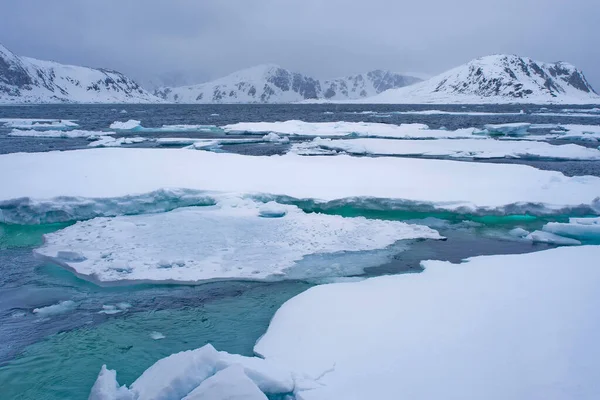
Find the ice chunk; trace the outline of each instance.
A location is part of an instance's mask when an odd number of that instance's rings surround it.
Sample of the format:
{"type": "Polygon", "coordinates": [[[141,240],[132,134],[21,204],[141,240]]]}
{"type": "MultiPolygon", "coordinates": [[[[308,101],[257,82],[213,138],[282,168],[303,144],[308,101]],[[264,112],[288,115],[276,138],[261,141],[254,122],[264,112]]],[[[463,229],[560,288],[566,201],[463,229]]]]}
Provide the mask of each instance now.
{"type": "Polygon", "coordinates": [[[52,316],[62,314],[74,310],[76,307],[76,302],[69,300],[65,301],[62,301],[56,304],[44,307],[34,309],[33,313],[39,316],[44,317],[52,316]]]}
{"type": "Polygon", "coordinates": [[[600,241],[600,218],[571,218],[569,223],[558,223],[552,222],[545,225],[542,230],[554,234],[576,239],[581,240],[585,240],[600,241]]]}
{"type": "Polygon", "coordinates": [[[259,207],[259,216],[269,218],[279,218],[285,216],[287,213],[287,208],[284,206],[275,202],[271,201],[259,207]]]}
{"type": "Polygon", "coordinates": [[[136,395],[136,400],[161,400],[182,399],[201,383],[216,372],[215,365],[220,355],[210,344],[199,349],[177,353],[158,361],[144,372],[140,377],[133,382],[130,388],[136,395]]]}
{"type": "Polygon", "coordinates": [[[222,133],[224,131],[214,125],[187,125],[183,124],[173,125],[164,125],[161,127],[145,127],[141,125],[141,121],[131,119],[125,122],[120,121],[116,121],[111,124],[110,128],[118,131],[139,132],[137,133],[146,132],[158,133],[163,132],[203,132],[222,133]]]}
{"type": "Polygon", "coordinates": [[[131,119],[125,122],[119,121],[114,122],[110,125],[110,129],[112,129],[120,131],[132,131],[139,130],[141,127],[141,121],[131,119]]]}
{"type": "Polygon", "coordinates": [[[472,258],[461,264],[426,260],[424,273],[379,277],[356,283],[333,284],[314,287],[286,302],[276,313],[266,333],[257,343],[255,351],[268,361],[277,360],[283,367],[294,371],[296,377],[308,375],[317,381],[309,390],[302,389],[297,378],[295,396],[304,400],[361,399],[523,399],[540,398],[594,399],[600,396],[597,373],[600,368],[600,320],[598,314],[600,275],[600,245],[561,248],[521,255],[484,256],[472,258]]]}
{"type": "MultiPolygon", "coordinates": [[[[303,157],[296,155],[247,157],[235,154],[187,151],[180,149],[107,148],[43,153],[17,153],[0,155],[0,171],[4,172],[0,180],[0,209],[5,219],[20,220],[19,216],[26,211],[52,209],[53,215],[64,214],[71,215],[74,207],[78,213],[89,215],[115,215],[125,208],[131,213],[152,209],[170,209],[174,203],[180,206],[191,196],[196,202],[202,193],[245,193],[287,196],[298,199],[315,199],[320,202],[356,198],[390,199],[405,204],[422,204],[447,210],[513,212],[531,208],[537,214],[561,211],[570,207],[585,207],[600,210],[600,178],[589,176],[567,177],[558,172],[538,170],[529,166],[383,157],[375,158],[360,158],[348,156],[324,157],[303,157]],[[165,194],[164,188],[182,188],[165,194]],[[150,199],[157,196],[167,198],[158,202],[150,199]]],[[[27,220],[36,220],[30,214],[27,220]]]]}
{"type": "MultiPolygon", "coordinates": [[[[362,267],[347,262],[347,271],[337,265],[336,257],[350,256],[356,252],[383,250],[400,240],[421,238],[440,239],[441,235],[428,227],[393,221],[372,220],[303,212],[295,206],[259,203],[234,199],[215,206],[178,209],[167,213],[109,218],[98,218],[82,222],[45,236],[45,244],[35,252],[75,270],[80,276],[103,282],[111,282],[132,280],[186,282],[221,279],[279,280],[291,275],[295,278],[330,276],[360,273],[370,262],[361,260],[362,267]],[[84,256],[86,260],[73,262],[56,256],[61,252],[73,252],[84,256]],[[328,258],[301,263],[302,259],[311,255],[329,255],[328,258]]],[[[372,263],[381,263],[380,258],[373,258],[372,263]]]]}
{"type": "Polygon", "coordinates": [[[135,144],[147,141],[147,138],[137,137],[133,137],[129,138],[125,137],[118,138],[110,137],[102,137],[98,140],[88,144],[89,147],[119,147],[124,144],[135,144]]]}
{"type": "Polygon", "coordinates": [[[316,138],[312,142],[296,144],[291,151],[300,154],[314,154],[309,151],[311,147],[321,149],[346,152],[353,154],[363,154],[442,157],[487,159],[496,158],[519,158],[523,157],[544,158],[563,160],[600,160],[600,150],[572,144],[554,145],[545,142],[485,139],[449,139],[427,140],[403,140],[370,138],[366,139],[326,139],[316,138]]]}
{"type": "Polygon", "coordinates": [[[107,369],[106,365],[103,365],[95,383],[91,390],[88,400],[134,400],[133,393],[128,390],[125,386],[119,386],[116,376],[116,371],[107,369]]]}
{"type": "Polygon", "coordinates": [[[511,236],[516,237],[523,238],[529,235],[530,233],[530,232],[522,228],[513,228],[509,233],[511,236]]]}
{"type": "Polygon", "coordinates": [[[64,130],[78,127],[79,125],[72,120],[52,119],[30,119],[14,118],[16,119],[8,118],[0,118],[0,123],[4,123],[4,127],[9,128],[31,130],[64,130]]]}
{"type": "Polygon", "coordinates": [[[167,337],[163,334],[159,332],[155,331],[152,331],[149,336],[154,340],[160,340],[165,338],[167,337]]]}
{"type": "Polygon", "coordinates": [[[257,387],[255,383],[246,376],[243,367],[238,365],[234,365],[218,372],[214,375],[204,381],[195,389],[183,399],[186,400],[268,400],[265,394],[257,387]]]}
{"type": "Polygon", "coordinates": [[[8,134],[8,136],[21,137],[32,137],[55,138],[90,138],[103,137],[109,135],[114,135],[115,132],[94,131],[82,130],[71,130],[67,131],[59,130],[47,130],[43,131],[35,130],[14,130],[8,134]]]}
{"type": "MultiPolygon", "coordinates": [[[[248,388],[250,382],[257,391],[279,396],[290,393],[294,390],[294,380],[290,372],[278,364],[255,357],[245,357],[217,351],[209,344],[199,349],[177,353],[162,359],[158,361],[144,372],[128,389],[125,387],[119,388],[116,378],[116,373],[103,367],[92,393],[103,392],[111,393],[111,389],[117,389],[137,400],[162,400],[181,399],[189,395],[198,396],[196,389],[205,382],[204,388],[212,387],[217,382],[219,387],[228,382],[231,390],[248,388]],[[228,370],[233,366],[236,373],[231,375],[231,370],[223,375],[218,372],[228,370]],[[239,379],[243,374],[247,379],[239,379]]],[[[108,400],[110,397],[96,397],[97,400],[108,400]]],[[[210,399],[214,397],[201,397],[210,399]]]]}
{"type": "Polygon", "coordinates": [[[560,245],[581,245],[581,242],[577,240],[560,236],[552,233],[538,230],[529,234],[525,239],[531,240],[534,242],[553,244],[560,245]]]}
{"type": "Polygon", "coordinates": [[[275,133],[271,132],[264,136],[263,135],[263,140],[268,142],[283,143],[289,143],[289,138],[287,137],[281,137],[275,133]]]}
{"type": "Polygon", "coordinates": [[[491,135],[523,136],[527,134],[529,129],[532,125],[529,123],[509,123],[505,124],[488,124],[484,126],[484,129],[491,135]]]}
{"type": "Polygon", "coordinates": [[[402,138],[446,138],[473,137],[474,132],[478,131],[474,128],[467,128],[454,131],[438,130],[430,130],[428,126],[423,124],[408,124],[396,125],[380,123],[352,122],[307,122],[295,120],[281,122],[245,122],[227,125],[222,127],[226,132],[233,133],[260,134],[273,133],[289,135],[318,136],[322,137],[331,136],[348,136],[402,138]]]}

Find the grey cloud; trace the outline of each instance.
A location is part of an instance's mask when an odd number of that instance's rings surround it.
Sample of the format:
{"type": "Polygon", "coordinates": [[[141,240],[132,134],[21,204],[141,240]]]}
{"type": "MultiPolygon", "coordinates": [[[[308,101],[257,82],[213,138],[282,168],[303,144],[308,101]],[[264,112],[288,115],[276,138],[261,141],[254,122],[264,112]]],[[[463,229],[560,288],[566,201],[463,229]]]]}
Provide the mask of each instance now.
{"type": "Polygon", "coordinates": [[[60,0],[1,0],[3,21],[0,27],[0,41],[19,54],[70,63],[116,68],[134,76],[149,76],[171,71],[188,71],[205,78],[214,78],[239,69],[263,63],[276,63],[288,68],[326,78],[377,68],[435,74],[479,56],[496,53],[513,53],[544,61],[566,60],[582,68],[592,83],[600,90],[600,56],[595,43],[600,4],[597,0],[453,0],[396,1],[392,0],[199,0],[60,0]]]}

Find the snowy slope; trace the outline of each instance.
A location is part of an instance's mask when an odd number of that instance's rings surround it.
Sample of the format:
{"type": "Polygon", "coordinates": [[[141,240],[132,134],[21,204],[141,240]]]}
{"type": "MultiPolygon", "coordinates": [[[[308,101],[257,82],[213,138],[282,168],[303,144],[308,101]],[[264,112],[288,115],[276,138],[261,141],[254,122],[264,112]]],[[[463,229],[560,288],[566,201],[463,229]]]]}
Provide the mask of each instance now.
{"type": "Polygon", "coordinates": [[[67,65],[49,61],[44,61],[26,57],[19,57],[4,47],[0,45],[0,103],[145,103],[160,102],[160,100],[140,87],[137,83],[118,72],[110,70],[67,65]]]}
{"type": "Polygon", "coordinates": [[[417,82],[418,78],[378,70],[367,73],[322,82],[308,76],[293,72],[272,64],[266,64],[239,71],[222,78],[209,82],[197,85],[177,87],[165,87],[155,91],[155,95],[170,102],[183,103],[284,103],[295,102],[311,99],[326,99],[343,100],[363,98],[375,95],[387,89],[400,87],[417,82]]]}
{"type": "Polygon", "coordinates": [[[600,103],[600,99],[586,79],[582,72],[572,65],[564,62],[550,63],[538,62],[528,58],[511,55],[493,55],[474,60],[423,82],[404,88],[389,90],[363,101],[367,103],[435,103],[439,104],[450,103],[527,103],[544,104],[553,103],[576,104],[600,103]]]}

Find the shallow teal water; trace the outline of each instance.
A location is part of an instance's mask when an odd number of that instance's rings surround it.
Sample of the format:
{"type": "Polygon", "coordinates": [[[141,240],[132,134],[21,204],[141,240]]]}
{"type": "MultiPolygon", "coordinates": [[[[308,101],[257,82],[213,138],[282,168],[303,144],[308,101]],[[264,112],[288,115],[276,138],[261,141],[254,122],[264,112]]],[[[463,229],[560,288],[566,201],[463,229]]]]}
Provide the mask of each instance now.
{"type": "MultiPolygon", "coordinates": [[[[220,350],[251,356],[254,343],[266,330],[274,313],[285,301],[309,288],[312,284],[301,282],[257,283],[232,281],[193,286],[144,285],[129,287],[102,288],[79,279],[67,271],[55,266],[42,264],[31,255],[31,250],[42,242],[42,234],[64,228],[65,224],[26,226],[0,225],[0,297],[4,300],[0,306],[0,382],[2,399],[85,399],[102,365],[118,370],[120,384],[129,384],[158,359],[180,351],[194,349],[210,343],[220,350]],[[64,300],[74,300],[75,308],[63,314],[45,317],[31,313],[35,307],[51,305],[64,300]],[[112,305],[127,301],[132,307],[113,316],[99,313],[104,305],[112,305]],[[150,337],[154,331],[166,337],[157,341],[150,337]]],[[[367,271],[367,276],[407,272],[419,272],[419,261],[425,259],[442,259],[457,262],[466,257],[483,254],[519,253],[543,250],[551,247],[510,239],[508,231],[517,226],[530,230],[539,229],[547,221],[565,221],[569,216],[542,217],[526,215],[492,216],[465,215],[442,212],[430,213],[401,210],[392,211],[360,208],[343,205],[322,210],[305,203],[303,209],[351,217],[356,216],[408,221],[430,225],[448,237],[448,241],[419,241],[407,243],[408,249],[381,266],[367,271]]]]}
{"type": "MultiPolygon", "coordinates": [[[[90,326],[56,334],[28,347],[25,351],[7,365],[0,368],[1,399],[86,399],[102,365],[119,370],[118,378],[121,384],[129,384],[157,360],[179,351],[194,349],[210,343],[220,350],[252,356],[253,343],[264,333],[273,314],[282,303],[309,287],[307,283],[289,282],[270,285],[258,285],[238,295],[207,302],[198,307],[127,313],[112,317],[102,324],[90,326]],[[155,340],[150,337],[152,332],[159,332],[164,335],[165,339],[155,340]]],[[[70,314],[64,314],[59,318],[68,318],[70,314]]]]}

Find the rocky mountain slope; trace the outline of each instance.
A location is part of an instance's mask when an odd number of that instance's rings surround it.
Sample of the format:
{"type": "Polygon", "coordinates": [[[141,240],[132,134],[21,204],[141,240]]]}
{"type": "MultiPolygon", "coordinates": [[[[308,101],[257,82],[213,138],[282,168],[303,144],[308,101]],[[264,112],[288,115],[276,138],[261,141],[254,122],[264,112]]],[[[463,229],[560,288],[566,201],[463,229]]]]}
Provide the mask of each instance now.
{"type": "Polygon", "coordinates": [[[120,73],[116,71],[75,66],[17,56],[9,50],[0,45],[0,103],[146,103],[162,101],[140,87],[137,83],[120,73]]]}
{"type": "Polygon", "coordinates": [[[567,62],[547,63],[535,61],[529,58],[510,55],[493,55],[474,60],[466,64],[414,85],[398,89],[391,89],[371,98],[364,100],[365,103],[433,103],[440,104],[463,103],[531,103],[542,104],[561,103],[565,104],[600,103],[600,98],[588,82],[582,72],[567,62]]]}

